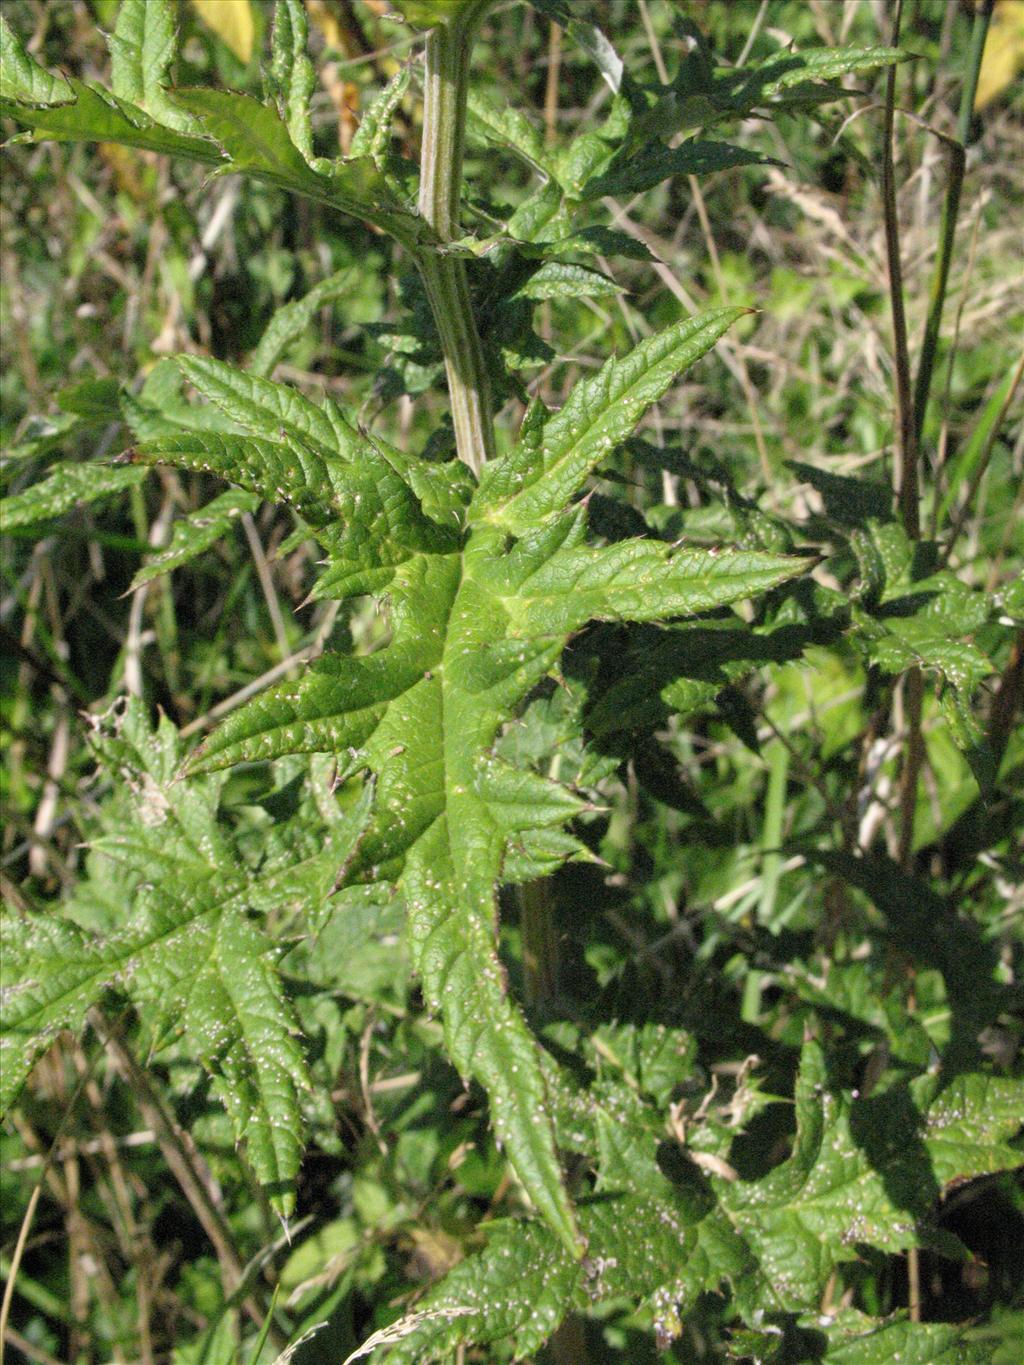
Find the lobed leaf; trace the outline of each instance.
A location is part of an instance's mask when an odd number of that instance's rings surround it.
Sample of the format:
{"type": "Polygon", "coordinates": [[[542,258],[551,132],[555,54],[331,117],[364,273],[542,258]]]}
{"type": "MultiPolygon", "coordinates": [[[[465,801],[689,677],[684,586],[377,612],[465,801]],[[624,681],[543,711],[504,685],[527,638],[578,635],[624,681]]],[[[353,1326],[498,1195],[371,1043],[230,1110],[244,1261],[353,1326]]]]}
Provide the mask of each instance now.
{"type": "Polygon", "coordinates": [[[70,78],[62,84],[39,68],[0,16],[0,110],[28,128],[28,138],[114,142],[186,157],[232,172],[247,174],[379,226],[413,249],[431,237],[423,222],[396,198],[388,182],[370,158],[309,164],[310,140],[301,107],[310,78],[300,53],[301,6],[293,6],[280,33],[276,72],[288,84],[283,101],[288,122],[275,109],[243,94],[208,88],[162,92],[162,75],[168,60],[168,26],[171,12],[165,0],[132,0],[114,41],[119,88],[143,100],[153,112],[113,92],[70,78]],[[199,127],[205,137],[179,130],[199,127]],[[177,111],[169,120],[165,115],[169,104],[177,111]],[[290,65],[285,74],[285,47],[290,65]]]}
{"type": "Polygon", "coordinates": [[[412,78],[412,68],[405,64],[391,79],[366,110],[353,137],[350,149],[352,159],[369,156],[382,172],[386,169],[388,146],[392,131],[392,122],[395,114],[407,94],[412,78]]]}
{"type": "Polygon", "coordinates": [[[193,121],[168,98],[166,88],[170,83],[170,66],[176,50],[176,15],[169,0],[122,0],[115,29],[109,40],[112,64],[112,91],[117,98],[144,110],[159,123],[182,133],[196,132],[193,121]]]}
{"type": "Polygon", "coordinates": [[[883,1094],[852,1103],[828,1087],[824,1054],[815,1042],[804,1046],[796,1093],[797,1134],[792,1157],[762,1180],[752,1183],[714,1181],[723,1210],[754,1252],[766,1285],[780,1309],[798,1309],[811,1303],[836,1264],[856,1257],[859,1242],[896,1253],[928,1242],[930,1221],[942,1193],[953,1180],[1012,1164],[1015,1159],[1005,1140],[1020,1133],[1024,1083],[971,1074],[958,1079],[949,1095],[937,1076],[925,1076],[908,1088],[897,1086],[883,1094]]]}
{"type": "Polygon", "coordinates": [[[184,156],[213,166],[221,159],[217,147],[208,139],[180,132],[152,118],[143,108],[98,87],[71,77],[59,82],[35,63],[0,14],[0,111],[29,129],[23,136],[30,140],[86,141],[115,142],[148,150],[184,156]]]}
{"type": "Polygon", "coordinates": [[[117,468],[95,463],[58,464],[47,478],[17,494],[0,500],[0,510],[5,528],[9,531],[38,524],[61,515],[78,505],[87,505],[121,492],[142,482],[146,476],[146,470],[117,468]]]}
{"type": "MultiPolygon", "coordinates": [[[[909,1323],[851,1312],[821,1315],[819,1298],[838,1261],[857,1259],[859,1242],[901,1250],[922,1243],[936,1198],[954,1180],[1016,1164],[1014,1138],[1021,1126],[1022,1082],[976,1074],[958,1076],[947,1086],[934,1074],[854,1105],[829,1089],[822,1050],[811,1042],[804,1049],[797,1084],[797,1134],[791,1157],[762,1179],[748,1182],[710,1176],[714,1200],[704,1179],[668,1181],[657,1155],[665,1134],[663,1112],[638,1098],[635,1076],[618,1081],[599,1073],[585,1090],[547,1061],[560,1139],[591,1162],[597,1195],[579,1201],[579,1224],[588,1242],[588,1259],[577,1266],[537,1224],[501,1226],[484,1250],[455,1267],[422,1301],[431,1314],[388,1358],[393,1361],[438,1360],[460,1345],[505,1344],[520,1352],[535,1351],[566,1313],[590,1302],[643,1301],[663,1349],[681,1332],[686,1310],[699,1296],[729,1281],[745,1327],[732,1333],[736,1352],[782,1349],[779,1336],[764,1335],[765,1312],[800,1314],[799,1326],[811,1334],[823,1360],[885,1359],[892,1348],[917,1361],[951,1358],[955,1345],[976,1359],[960,1328],[926,1325],[918,1336],[909,1323]],[[537,1286],[529,1295],[505,1296],[508,1281],[537,1286]],[[502,1265],[512,1274],[499,1282],[502,1265]]],[[[630,1040],[601,1034],[597,1061],[632,1059],[630,1040]]],[[[663,1105],[681,1075],[677,1057],[661,1093],[663,1105]]],[[[646,1049],[666,1042],[649,1036],[646,1049]]]]}
{"type": "Polygon", "coordinates": [[[845,75],[868,73],[907,60],[909,55],[899,49],[879,46],[863,48],[821,49],[773,54],[762,62],[743,68],[713,65],[707,49],[694,53],[681,66],[669,90],[663,92],[644,117],[645,126],[663,135],[684,130],[709,127],[723,121],[746,117],[757,109],[770,107],[774,110],[804,108],[841,98],[849,93],[838,82],[845,75]]]}
{"type": "Polygon", "coordinates": [[[137,793],[130,818],[117,820],[111,833],[94,841],[93,848],[117,864],[122,891],[133,907],[127,920],[106,936],[88,933],[71,920],[47,916],[2,917],[4,1000],[2,1046],[4,1108],[14,1102],[34,1061],[61,1029],[81,1030],[88,1010],[110,989],[140,1005],[157,1040],[168,1031],[184,1033],[210,1074],[255,1172],[275,1208],[286,1218],[294,1204],[294,1182],[304,1149],[300,1094],[309,1084],[295,1020],[276,973],[273,945],[249,913],[281,909],[298,895],[314,914],[362,838],[369,811],[368,794],[337,822],[312,856],[265,874],[248,872],[216,818],[219,781],[209,778],[185,785],[176,780],[180,754],[174,729],[166,719],[155,733],[148,730],[140,703],[131,702],[116,732],[97,742],[102,761],[130,783],[137,793]]]}
{"type": "Polygon", "coordinates": [[[601,172],[586,181],[582,189],[582,197],[587,200],[603,197],[641,193],[670,178],[681,175],[705,175],[737,166],[770,164],[770,159],[744,148],[724,143],[705,141],[691,141],[674,148],[651,142],[638,150],[627,148],[613,158],[601,172]]]}
{"type": "Polygon", "coordinates": [[[170,435],[146,442],[131,458],[146,463],[170,463],[186,469],[219,474],[269,499],[287,501],[335,552],[331,574],[319,587],[316,594],[346,596],[388,585],[392,570],[415,553],[446,553],[457,547],[461,476],[406,456],[384,442],[357,431],[332,401],[317,406],[291,389],[205,358],[181,358],[182,372],[235,423],[253,432],[274,433],[274,438],[211,431],[170,435]]]}
{"type": "MultiPolygon", "coordinates": [[[[783,581],[806,567],[800,559],[743,552],[676,552],[664,543],[632,540],[602,549],[585,544],[586,509],[579,506],[522,535],[512,547],[500,527],[469,521],[468,537],[430,538],[404,542],[391,561],[392,642],[367,658],[324,656],[298,682],[272,689],[235,713],[195,752],[189,766],[195,773],[297,753],[328,753],[375,774],[375,811],[348,878],[353,881],[395,880],[407,906],[407,937],[427,1002],[442,1015],[447,1051],[463,1075],[476,1077],[488,1091],[495,1130],[528,1193],[570,1254],[577,1255],[577,1232],[561,1180],[543,1071],[536,1044],[506,989],[495,947],[496,887],[543,861],[550,866],[579,847],[559,830],[580,807],[579,799],[550,781],[498,760],[490,751],[503,720],[556,661],[570,634],[595,616],[654,619],[713,607],[783,581]]],[[[194,436],[151,447],[148,456],[213,470],[255,486],[275,485],[325,537],[331,553],[328,581],[345,581],[355,560],[349,542],[364,535],[349,492],[355,464],[329,452],[332,432],[350,445],[358,439],[329,406],[317,408],[282,388],[205,362],[187,362],[193,380],[237,419],[258,430],[274,423],[282,433],[280,444],[256,437],[194,436]],[[333,538],[340,512],[348,524],[333,538]]],[[[371,451],[359,455],[359,467],[385,457],[409,498],[428,486],[427,464],[371,451]]],[[[388,540],[378,527],[372,539],[377,564],[385,562],[388,540]]],[[[368,492],[360,516],[373,510],[368,492]]]]}
{"type": "Polygon", "coordinates": [[[215,498],[197,513],[176,522],[173,527],[170,542],[162,549],[148,557],[142,567],[135,573],[130,586],[130,591],[192,561],[214,545],[226,534],[244,512],[256,512],[261,499],[256,495],[239,490],[230,490],[215,498]]]}
{"type": "Polygon", "coordinates": [[[207,88],[174,91],[175,102],[195,116],[223,151],[225,170],[246,173],[291,192],[322,202],[387,230],[408,245],[416,245],[422,235],[422,223],[395,201],[389,186],[371,160],[333,162],[328,172],[312,169],[292,139],[288,127],[276,110],[247,95],[207,88]]]}
{"type": "Polygon", "coordinates": [[[270,73],[270,86],[291,139],[308,163],[314,154],[309,104],[316,82],[315,73],[307,52],[308,26],[305,9],[300,0],[277,0],[274,16],[270,73]]]}
{"type": "Polygon", "coordinates": [[[513,533],[523,533],[560,510],[581,488],[588,474],[632,431],[647,408],[666,392],[677,376],[713,347],[733,322],[749,309],[727,308],[684,320],[644,341],[622,359],[610,359],[595,376],[577,386],[563,407],[507,454],[484,467],[472,511],[513,533]]]}

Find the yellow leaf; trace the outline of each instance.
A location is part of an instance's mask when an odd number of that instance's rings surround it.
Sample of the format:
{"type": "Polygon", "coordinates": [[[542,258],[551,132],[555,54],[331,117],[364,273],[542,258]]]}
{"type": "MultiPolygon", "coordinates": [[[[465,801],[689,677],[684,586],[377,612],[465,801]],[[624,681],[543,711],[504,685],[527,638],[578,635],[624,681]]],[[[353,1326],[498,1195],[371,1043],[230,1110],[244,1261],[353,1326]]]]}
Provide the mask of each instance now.
{"type": "Polygon", "coordinates": [[[982,109],[1001,94],[1011,83],[1024,65],[1024,0],[999,0],[993,13],[983,55],[974,105],[976,111],[982,109]]]}
{"type": "Polygon", "coordinates": [[[190,0],[200,18],[228,47],[243,64],[248,64],[252,56],[255,32],[254,18],[250,0],[190,0]]]}

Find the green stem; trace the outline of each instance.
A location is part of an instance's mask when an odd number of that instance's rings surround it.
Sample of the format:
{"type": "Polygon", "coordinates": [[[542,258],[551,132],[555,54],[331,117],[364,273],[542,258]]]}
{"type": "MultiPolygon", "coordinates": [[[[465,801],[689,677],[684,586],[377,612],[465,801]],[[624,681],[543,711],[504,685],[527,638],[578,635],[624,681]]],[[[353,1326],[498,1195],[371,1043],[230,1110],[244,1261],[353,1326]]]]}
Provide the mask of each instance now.
{"type": "MultiPolygon", "coordinates": [[[[442,243],[458,237],[469,63],[474,32],[493,0],[468,0],[450,20],[430,30],[426,46],[419,210],[442,243]]],[[[441,342],[445,362],[457,451],[460,459],[476,474],[495,452],[494,429],[487,369],[473,314],[464,261],[425,246],[418,254],[418,263],[441,342]]]]}
{"type": "MultiPolygon", "coordinates": [[[[469,68],[473,34],[494,0],[467,0],[449,21],[430,30],[426,44],[419,211],[443,243],[458,238],[469,68]]],[[[496,454],[489,380],[481,344],[474,320],[464,261],[426,247],[418,253],[418,263],[442,345],[458,456],[477,476],[485,462],[496,454]]],[[[517,889],[528,998],[534,1006],[551,1002],[557,987],[557,943],[554,931],[550,884],[540,881],[517,889]]]]}
{"type": "Polygon", "coordinates": [[[985,0],[974,16],[970,47],[968,52],[957,127],[957,140],[948,143],[950,161],[948,186],[942,209],[939,238],[939,248],[929,294],[929,308],[922,341],[914,394],[914,424],[915,440],[918,444],[922,435],[935,362],[957,225],[965,167],[965,149],[968,138],[981,63],[994,0],[985,0]]]}

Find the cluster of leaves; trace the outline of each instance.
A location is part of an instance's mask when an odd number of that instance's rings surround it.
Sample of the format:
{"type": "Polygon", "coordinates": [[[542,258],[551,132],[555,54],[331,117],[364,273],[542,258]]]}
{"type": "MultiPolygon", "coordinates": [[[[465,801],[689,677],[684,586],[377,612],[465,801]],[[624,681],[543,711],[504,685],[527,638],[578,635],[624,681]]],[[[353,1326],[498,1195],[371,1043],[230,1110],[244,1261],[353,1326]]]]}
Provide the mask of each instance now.
{"type": "MultiPolygon", "coordinates": [[[[599,1001],[525,1019],[499,935],[500,898],[559,873],[583,904],[599,868],[624,857],[603,806],[619,802],[621,771],[688,824],[691,841],[730,831],[680,780],[673,736],[710,711],[755,754],[763,747],[748,682],[765,663],[799,670],[822,647],[852,655],[875,682],[921,667],[983,793],[992,793],[1010,738],[984,733],[975,698],[1024,617],[1019,585],[984,593],[944,568],[939,544],[907,539],[884,486],[793,465],[815,497],[801,522],[763,511],[738,491],[726,467],[633,437],[647,411],[750,310],[724,307],[671,323],[602,365],[555,410],[538,398],[476,480],[443,425],[416,456],[363,426],[356,411],[270,379],[283,350],[352,285],[344,271],[278,312],[244,370],[198,355],[160,362],[137,389],[87,381],[62,394],[60,418],[16,453],[34,459],[117,415],[126,448],[115,463],[64,464],[5,502],[6,526],[26,529],[141,484],[157,464],[231,483],[135,574],[134,588],[190,562],[265,500],[291,509],[295,544],[314,539],[324,556],[310,600],[386,606],[386,630],[372,653],[329,653],[239,708],[189,754],[166,718],[153,731],[138,701],[100,722],[93,747],[113,785],[83,879],[57,911],[4,915],[4,1109],[55,1037],[130,1004],[149,1052],[202,1063],[270,1207],[290,1220],[308,1136],[330,1149],[332,1071],[313,1046],[333,996],[393,1003],[402,956],[346,978],[342,962],[361,936],[379,953],[401,925],[405,954],[456,1071],[484,1087],[492,1132],[517,1177],[530,1212],[490,1223],[483,1244],[448,1272],[386,1341],[389,1361],[445,1359],[467,1345],[518,1358],[536,1353],[571,1313],[626,1314],[667,1349],[709,1296],[722,1295],[735,1358],[851,1361],[983,1359],[959,1328],[848,1308],[821,1316],[821,1294],[866,1256],[928,1250],[962,1261],[969,1251],[935,1220],[940,1197],[958,1183],[1016,1165],[1022,1084],[985,1066],[980,1041],[1016,1003],[988,936],[958,907],[882,856],[795,840],[790,849],[861,901],[815,971],[813,946],[787,956],[780,939],[797,910],[776,908],[787,759],[772,759],[776,808],[766,811],[764,876],[753,946],[727,916],[707,944],[737,944],[758,966],[758,992],[784,986],[798,1002],[780,1040],[757,1034],[779,1084],[793,1085],[795,1129],[784,1160],[743,1159],[743,1138],[782,1106],[748,1067],[719,1105],[706,1069],[739,1053],[715,1022],[713,992],[667,1026],[644,1019],[649,988],[628,1004],[629,974],[608,972],[599,1001]],[[625,456],[633,470],[692,481],[702,505],[640,511],[584,490],[625,456]],[[891,970],[919,968],[914,1005],[855,951],[863,933],[888,954],[891,970]],[[250,805],[227,799],[226,770],[269,764],[273,790],[250,805]],[[884,1088],[856,1084],[858,1030],[895,1062],[884,1088]],[[844,1040],[830,1048],[802,1031],[832,1011],[844,1040]]],[[[173,88],[174,11],[165,0],[123,0],[111,40],[112,88],[44,71],[0,18],[0,107],[36,139],[109,142],[179,156],[301,196],[387,232],[411,260],[464,258],[495,397],[526,396],[521,370],[553,355],[535,329],[540,303],[615,296],[619,288],[593,258],[647,253],[605,221],[602,200],[766,158],[703,134],[758,110],[801,112],[841,95],[840,78],[897,62],[885,47],[788,54],[746,69],[721,67],[685,24],[688,52],[668,84],[640,85],[602,34],[556,0],[536,3],[591,55],[612,93],[605,122],[556,147],[520,112],[471,95],[469,135],[518,159],[536,181],[513,207],[470,201],[483,233],[442,244],[416,211],[416,167],[396,152],[391,128],[413,78],[403,67],[367,113],[347,157],[317,156],[309,105],[314,79],[300,0],[278,0],[264,101],[222,90],[173,88]]],[[[403,317],[378,330],[396,356],[383,392],[421,393],[439,375],[442,341],[414,276],[403,317]]],[[[414,25],[454,21],[457,7],[410,0],[397,6],[414,25]]],[[[235,1343],[214,1324],[196,1358],[230,1359],[235,1343]]],[[[355,1275],[359,1237],[347,1226],[341,1246],[355,1275]]],[[[317,1279],[291,1270],[300,1298],[317,1279]]]]}

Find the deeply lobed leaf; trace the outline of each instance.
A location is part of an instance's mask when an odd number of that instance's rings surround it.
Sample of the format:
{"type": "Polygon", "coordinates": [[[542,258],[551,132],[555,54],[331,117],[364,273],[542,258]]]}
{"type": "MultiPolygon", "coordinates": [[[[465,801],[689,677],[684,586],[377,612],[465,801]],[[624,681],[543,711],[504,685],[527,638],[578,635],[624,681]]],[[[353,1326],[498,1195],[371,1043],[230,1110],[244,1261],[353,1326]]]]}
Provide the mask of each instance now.
{"type": "Polygon", "coordinates": [[[87,505],[136,486],[145,478],[145,471],[136,469],[118,469],[96,463],[85,462],[80,464],[61,463],[45,480],[0,501],[4,527],[9,531],[38,524],[61,515],[77,505],[87,505]]]}
{"type": "Polygon", "coordinates": [[[679,374],[708,350],[747,309],[726,308],[685,320],[647,339],[623,358],[608,361],[594,377],[577,386],[561,410],[519,440],[509,454],[490,463],[483,471],[472,512],[515,534],[523,534],[558,511],[579,491],[589,473],[631,432],[646,409],[661,397],[679,374]]]}
{"type": "Polygon", "coordinates": [[[190,381],[251,435],[196,433],[146,443],[140,458],[220,473],[257,492],[290,500],[327,546],[331,560],[319,592],[390,590],[391,644],[365,659],[326,656],[297,682],[271,690],[234,714],[192,756],[194,773],[297,753],[335,753],[349,772],[365,766],[375,775],[374,815],[348,875],[354,881],[396,880],[407,907],[409,944],[428,1004],[442,1013],[448,1051],[460,1071],[487,1087],[496,1132],[530,1196],[568,1249],[578,1246],[574,1219],[562,1184],[538,1048],[508,992],[495,948],[496,886],[534,850],[556,851],[551,837],[579,807],[578,799],[549,781],[496,760],[491,751],[502,722],[556,662],[569,636],[592,619],[652,620],[704,611],[773,586],[804,570],[798,558],[733,551],[689,553],[655,541],[631,540],[602,548],[586,544],[586,508],[565,508],[591,471],[684,367],[705,352],[743,310],[731,309],[679,324],[581,386],[565,408],[486,471],[467,512],[446,469],[403,455],[356,431],[334,404],[313,405],[286,388],[202,359],[181,362],[190,381]]]}
{"type": "Polygon", "coordinates": [[[110,991],[138,1005],[156,1039],[182,1032],[210,1074],[257,1176],[275,1207],[285,1218],[294,1206],[294,1184],[305,1146],[300,1098],[309,1083],[295,1019],[276,974],[273,945],[250,914],[284,907],[297,893],[312,910],[330,894],[336,877],[361,839],[369,804],[363,801],[335,825],[321,848],[310,858],[262,876],[247,871],[216,818],[219,780],[207,778],[185,785],[176,780],[180,756],[173,728],[165,719],[156,733],[148,732],[140,703],[131,703],[118,731],[99,740],[104,764],[125,777],[137,791],[132,818],[121,820],[92,847],[117,864],[122,890],[133,906],[127,920],[107,935],[88,933],[70,918],[2,916],[3,962],[2,1100],[4,1113],[15,1100],[35,1060],[62,1030],[82,1031],[88,1011],[110,991]]]}
{"type": "Polygon", "coordinates": [[[668,1181],[655,1160],[666,1114],[639,1102],[634,1088],[606,1081],[577,1092],[566,1076],[552,1071],[560,1136],[589,1159],[601,1197],[580,1201],[579,1218],[588,1242],[588,1261],[576,1266],[538,1224],[500,1226],[482,1251],[458,1265],[421,1302],[425,1320],[387,1356],[392,1363],[441,1360],[457,1347],[505,1340],[524,1353],[536,1349],[568,1313],[587,1303],[644,1300],[662,1347],[680,1333],[685,1313],[700,1295],[730,1281],[738,1310],[749,1327],[733,1334],[737,1348],[774,1349],[772,1333],[763,1337],[765,1312],[798,1314],[801,1326],[818,1331],[823,1360],[890,1360],[889,1349],[915,1360],[976,1358],[960,1328],[878,1319],[854,1311],[822,1316],[819,1295],[840,1260],[857,1258],[859,1242],[901,1250],[919,1244],[935,1197],[926,1180],[932,1163],[942,1187],[982,1170],[991,1143],[998,1152],[985,1169],[1008,1169],[1017,1159],[1006,1139],[1020,1132],[1021,1083],[973,1073],[956,1078],[948,1092],[931,1075],[860,1106],[882,1103],[892,1112],[910,1105],[887,1146],[883,1127],[829,1087],[819,1046],[805,1045],[797,1083],[797,1134],[792,1155],[762,1180],[712,1179],[714,1199],[701,1179],[668,1181]],[[941,1135],[951,1121],[963,1140],[955,1158],[941,1135]],[[907,1151],[908,1130],[920,1139],[919,1149],[907,1151]],[[515,1290],[523,1284],[535,1287],[527,1297],[515,1290]]]}

